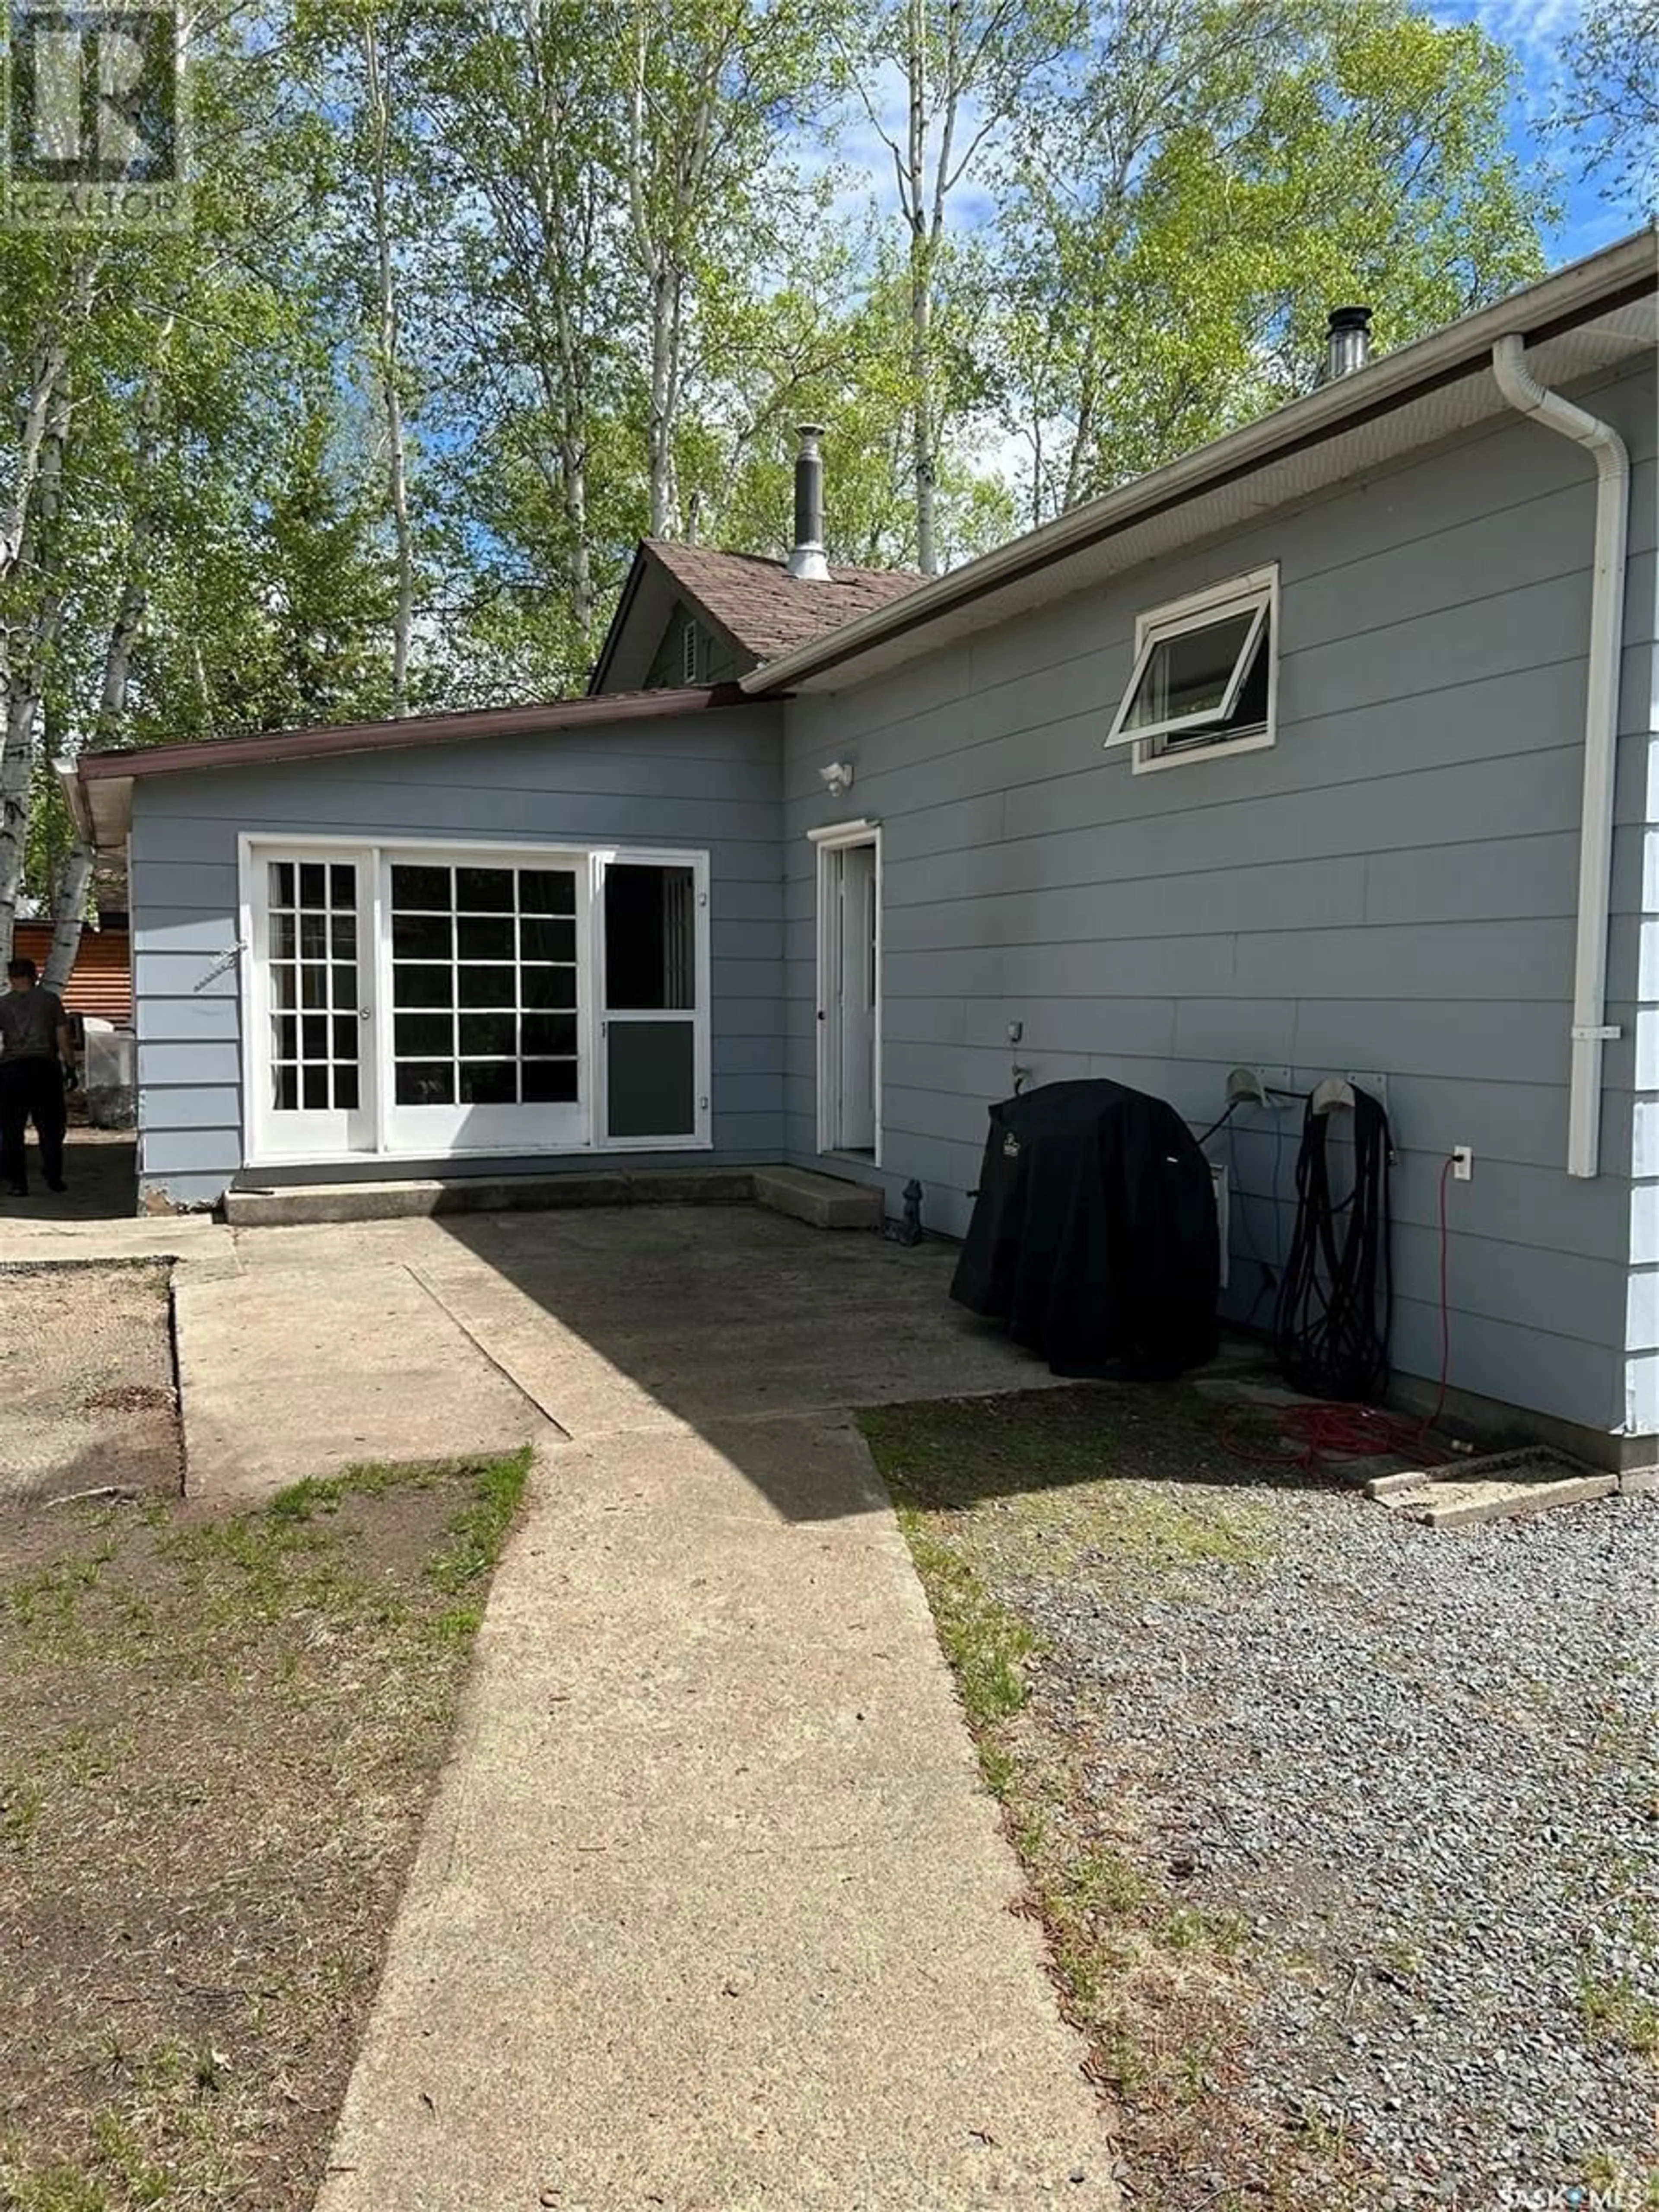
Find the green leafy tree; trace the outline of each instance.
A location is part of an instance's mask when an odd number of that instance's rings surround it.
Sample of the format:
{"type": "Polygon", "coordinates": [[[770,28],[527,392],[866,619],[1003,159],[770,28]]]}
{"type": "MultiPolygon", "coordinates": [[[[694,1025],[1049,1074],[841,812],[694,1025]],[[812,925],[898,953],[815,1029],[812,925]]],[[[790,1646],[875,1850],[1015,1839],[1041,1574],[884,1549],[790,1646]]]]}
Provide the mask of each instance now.
{"type": "Polygon", "coordinates": [[[1318,371],[1324,310],[1344,301],[1375,303],[1378,344],[1397,344],[1532,279],[1544,266],[1537,225],[1548,209],[1506,146],[1504,109],[1513,76],[1511,58],[1474,26],[1442,26],[1401,0],[1200,0],[1125,3],[1097,13],[1087,65],[1025,131],[1008,216],[1010,305],[999,349],[1005,422],[1026,447],[1025,509],[1035,522],[1308,390],[1318,371]]]}

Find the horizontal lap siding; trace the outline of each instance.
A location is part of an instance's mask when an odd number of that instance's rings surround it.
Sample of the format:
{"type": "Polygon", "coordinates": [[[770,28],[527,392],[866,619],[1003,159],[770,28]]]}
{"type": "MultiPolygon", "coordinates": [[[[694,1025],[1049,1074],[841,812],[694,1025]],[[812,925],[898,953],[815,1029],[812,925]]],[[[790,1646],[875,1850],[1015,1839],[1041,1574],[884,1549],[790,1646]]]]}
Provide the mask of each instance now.
{"type": "MultiPolygon", "coordinates": [[[[1303,1090],[1328,1073],[1383,1073],[1396,1139],[1396,1362],[1408,1373],[1439,1369],[1439,1164],[1454,1143],[1474,1146],[1475,1177],[1449,1193],[1453,1383],[1606,1431],[1624,1420],[1638,974],[1651,975],[1654,1127],[1659,1132],[1659,931],[1645,934],[1659,861],[1643,854],[1653,706],[1656,481],[1651,372],[1610,379],[1584,402],[1620,422],[1635,457],[1609,988],[1626,1036],[1607,1048],[1602,1178],[1585,1185],[1564,1173],[1594,479],[1576,448],[1512,420],[1214,544],[1014,620],[862,689],[792,705],[786,768],[787,1110],[791,1158],[814,1158],[814,872],[806,831],[854,810],[882,823],[884,896],[884,1174],[890,1199],[915,1175],[934,1227],[965,1230],[990,1103],[1008,1093],[1015,1060],[1036,1082],[1106,1075],[1168,1097],[1200,1128],[1222,1111],[1226,1069],[1242,1060],[1282,1070],[1303,1090]],[[1100,746],[1128,672],[1137,611],[1273,560],[1281,568],[1279,740],[1273,749],[1138,777],[1100,746]],[[855,765],[857,809],[823,798],[817,770],[837,757],[855,765]]],[[[1292,1218],[1299,1109],[1245,1115],[1210,1150],[1231,1164],[1234,1311],[1266,1318],[1261,1261],[1282,1260],[1292,1218]]],[[[1659,1179],[1651,1196],[1655,1398],[1659,1404],[1659,1179]]]]}
{"type": "Polygon", "coordinates": [[[132,874],[143,1182],[182,1203],[216,1200],[241,1163],[240,1007],[237,972],[206,973],[239,934],[239,835],[480,839],[523,843],[605,842],[704,848],[710,853],[713,1097],[715,1158],[775,1158],[781,1146],[782,1006],[780,741],[776,713],[760,708],[687,721],[465,744],[140,781],[135,786],[132,874]]]}

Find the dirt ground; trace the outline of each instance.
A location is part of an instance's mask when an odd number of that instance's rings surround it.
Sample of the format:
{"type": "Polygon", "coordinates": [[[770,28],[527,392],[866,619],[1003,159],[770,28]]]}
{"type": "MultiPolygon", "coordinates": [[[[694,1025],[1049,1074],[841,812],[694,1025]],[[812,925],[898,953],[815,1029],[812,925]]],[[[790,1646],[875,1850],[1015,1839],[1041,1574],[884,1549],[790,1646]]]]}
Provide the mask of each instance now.
{"type": "Polygon", "coordinates": [[[6,2212],[301,2212],[311,2204],[407,1867],[445,1744],[490,1570],[522,1491],[527,1454],[506,1462],[422,1472],[374,1470],[284,1492],[260,1512],[227,1519],[159,1495],[101,1506],[10,1509],[0,1522],[0,1677],[5,1683],[6,1728],[0,1743],[0,2206],[6,2212]]]}
{"type": "Polygon", "coordinates": [[[143,1498],[176,1495],[182,1478],[168,1309],[168,1268],[165,1263],[75,1265],[0,1267],[0,1513],[33,1500],[58,1499],[94,1489],[112,1489],[143,1498]]]}

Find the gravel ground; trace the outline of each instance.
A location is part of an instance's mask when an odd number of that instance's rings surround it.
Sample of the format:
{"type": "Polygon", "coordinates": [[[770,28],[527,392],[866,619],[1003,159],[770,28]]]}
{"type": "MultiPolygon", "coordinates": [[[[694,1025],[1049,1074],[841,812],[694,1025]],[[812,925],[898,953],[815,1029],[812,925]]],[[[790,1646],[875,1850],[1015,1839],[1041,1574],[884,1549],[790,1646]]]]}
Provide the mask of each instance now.
{"type": "MultiPolygon", "coordinates": [[[[1113,1583],[1109,1542],[1085,1576],[1019,1575],[1008,1591],[1048,1647],[1033,1678],[1034,1711],[1059,1732],[1095,1746],[1084,1787],[1106,1802],[1135,1796],[1151,1835],[1200,1910],[1243,1913],[1257,2006],[1241,2093],[1275,2124],[1348,2145],[1375,2176],[1375,2212],[1437,2203],[1482,2212],[1512,2204],[1656,2202],[1631,2177],[1652,2171],[1659,2003],[1658,1498],[1617,1499],[1455,1534],[1403,1523],[1351,1494],[1237,1485],[1223,1494],[1249,1503],[1249,1558],[1190,1561],[1176,1577],[1113,1583]],[[1572,2198],[1566,2188],[1617,2175],[1620,2193],[1572,2198]]],[[[1212,1485],[1176,1492],[1198,1506],[1212,1485]]]]}

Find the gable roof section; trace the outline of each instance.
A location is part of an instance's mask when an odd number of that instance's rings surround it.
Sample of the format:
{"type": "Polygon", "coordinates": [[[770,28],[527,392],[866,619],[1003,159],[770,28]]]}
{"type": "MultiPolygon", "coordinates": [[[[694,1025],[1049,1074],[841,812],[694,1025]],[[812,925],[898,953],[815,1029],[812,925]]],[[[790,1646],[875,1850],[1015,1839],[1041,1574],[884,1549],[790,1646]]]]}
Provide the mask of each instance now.
{"type": "Polygon", "coordinates": [[[913,572],[834,567],[828,582],[793,578],[781,561],[648,538],[641,541],[595,668],[590,690],[596,694],[613,678],[635,682],[648,667],[675,598],[691,606],[738,654],[757,663],[808,643],[829,631],[918,589],[925,580],[913,572]]]}
{"type": "Polygon", "coordinates": [[[828,582],[793,578],[782,562],[762,556],[647,540],[644,547],[665,568],[686,598],[696,602],[743,649],[762,661],[818,638],[828,630],[914,592],[925,580],[916,573],[833,567],[828,582]]]}
{"type": "Polygon", "coordinates": [[[755,703],[732,684],[610,695],[508,708],[467,710],[347,725],[324,725],[168,745],[84,753],[62,775],[80,833],[106,851],[127,833],[134,781],[211,769],[300,763],[316,758],[606,726],[629,721],[683,720],[705,712],[750,708],[755,703]]]}
{"type": "Polygon", "coordinates": [[[848,689],[1040,605],[1245,524],[1498,417],[1518,421],[1498,391],[1490,366],[1495,340],[1512,331],[1527,339],[1532,371],[1545,383],[1563,384],[1617,368],[1659,346],[1659,227],[1653,226],[1389,355],[987,554],[741,677],[740,688],[754,696],[848,689]]]}

